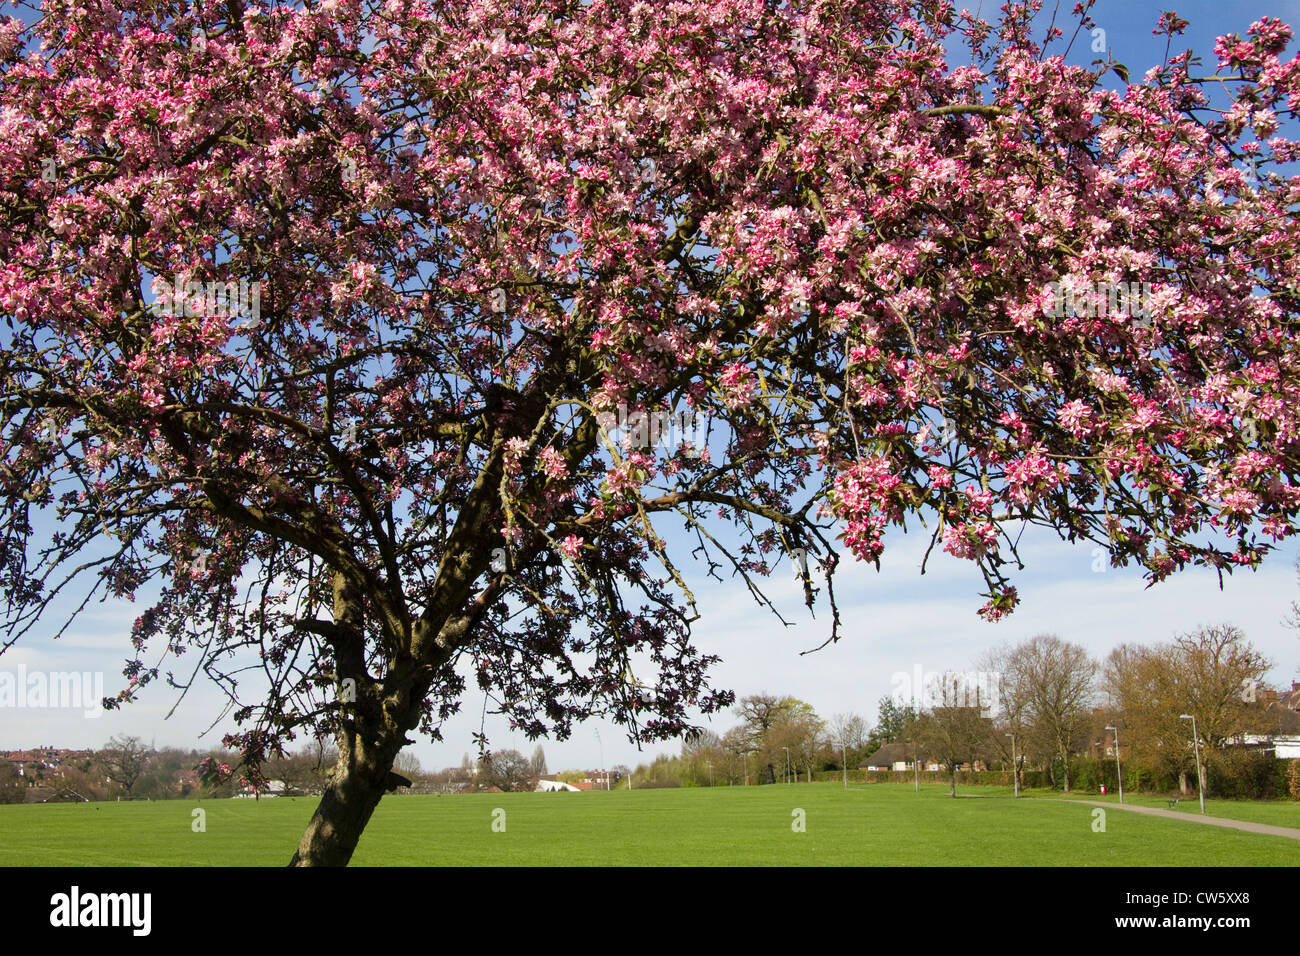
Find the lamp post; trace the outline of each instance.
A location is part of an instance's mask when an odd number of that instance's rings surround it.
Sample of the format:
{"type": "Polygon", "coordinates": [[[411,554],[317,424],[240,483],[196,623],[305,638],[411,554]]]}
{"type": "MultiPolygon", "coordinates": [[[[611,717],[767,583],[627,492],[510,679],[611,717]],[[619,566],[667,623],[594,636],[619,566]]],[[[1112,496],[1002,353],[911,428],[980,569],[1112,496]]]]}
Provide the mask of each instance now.
{"type": "Polygon", "coordinates": [[[782,747],[786,754],[787,772],[787,782],[788,786],[791,782],[790,777],[790,764],[789,747],[782,747]]]}
{"type": "Polygon", "coordinates": [[[607,770],[604,769],[603,750],[603,745],[598,728],[595,732],[600,750],[600,757],[602,768],[602,772],[606,785],[607,793],[609,790],[609,779],[607,770]]]}
{"type": "Polygon", "coordinates": [[[1124,801],[1122,782],[1122,768],[1120,754],[1120,744],[1118,738],[1118,727],[1108,726],[1104,729],[1111,730],[1114,734],[1117,765],[1117,769],[1119,800],[1122,804],[1124,801]]]}
{"type": "Polygon", "coordinates": [[[912,719],[910,727],[911,742],[913,743],[914,755],[914,791],[919,797],[919,742],[916,735],[916,715],[917,715],[915,694],[913,695],[911,707],[912,719]]]}
{"type": "Polygon", "coordinates": [[[1011,738],[1012,746],[1013,770],[1014,794],[1015,798],[1019,798],[1019,780],[1016,756],[1015,737],[1014,733],[1007,733],[1003,735],[1011,738]]]}
{"type": "Polygon", "coordinates": [[[913,744],[914,758],[913,762],[914,766],[914,792],[919,795],[919,746],[915,734],[914,729],[910,740],[913,744]]]}
{"type": "Polygon", "coordinates": [[[1206,815],[1204,792],[1204,782],[1199,755],[1199,736],[1194,715],[1180,715],[1180,719],[1188,719],[1192,721],[1193,727],[1193,738],[1198,780],[1198,790],[1200,806],[1202,814],[1206,815]]]}

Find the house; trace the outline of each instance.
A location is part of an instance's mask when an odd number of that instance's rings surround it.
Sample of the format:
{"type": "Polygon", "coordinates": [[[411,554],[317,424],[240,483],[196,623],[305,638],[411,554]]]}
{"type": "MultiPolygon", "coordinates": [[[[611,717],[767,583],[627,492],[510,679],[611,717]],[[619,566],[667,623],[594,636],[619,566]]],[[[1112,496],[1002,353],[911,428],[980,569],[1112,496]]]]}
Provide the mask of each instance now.
{"type": "Polygon", "coordinates": [[[553,779],[543,778],[539,780],[534,792],[560,792],[564,791],[573,792],[579,792],[580,787],[553,779]]]}
{"type": "MultiPolygon", "coordinates": [[[[584,775],[582,779],[571,779],[565,788],[569,790],[585,791],[615,789],[618,782],[621,778],[621,774],[611,770],[598,769],[581,771],[584,775]]],[[[561,789],[553,784],[559,783],[557,774],[548,774],[540,777],[538,791],[543,789],[552,790],[561,789]],[[540,785],[544,783],[549,785],[544,788],[540,785]]]]}
{"type": "Polygon", "coordinates": [[[93,752],[88,750],[71,750],[46,746],[29,750],[11,751],[0,751],[0,762],[8,762],[21,772],[24,766],[34,766],[38,769],[59,769],[65,762],[86,760],[93,756],[93,752]]]}
{"type": "Polygon", "coordinates": [[[883,746],[859,765],[859,769],[871,771],[907,771],[913,768],[914,752],[909,746],[901,743],[890,743],[883,746]]]}
{"type": "Polygon", "coordinates": [[[259,794],[250,785],[245,785],[241,788],[241,792],[234,796],[241,798],[271,798],[285,796],[300,796],[305,795],[304,791],[291,786],[283,780],[273,779],[266,782],[268,786],[259,794]]]}
{"type": "Polygon", "coordinates": [[[1293,681],[1289,691],[1266,689],[1260,692],[1260,701],[1268,712],[1275,717],[1274,724],[1275,732],[1287,735],[1300,734],[1300,682],[1293,681]]]}
{"type": "Polygon", "coordinates": [[[1237,734],[1225,742],[1228,746],[1239,747],[1252,747],[1259,748],[1265,751],[1272,750],[1276,758],[1282,760],[1300,759],[1300,736],[1288,735],[1253,734],[1237,734]]]}
{"type": "Polygon", "coordinates": [[[1277,736],[1273,738],[1274,752],[1276,758],[1285,760],[1300,759],[1300,736],[1277,736]]]}

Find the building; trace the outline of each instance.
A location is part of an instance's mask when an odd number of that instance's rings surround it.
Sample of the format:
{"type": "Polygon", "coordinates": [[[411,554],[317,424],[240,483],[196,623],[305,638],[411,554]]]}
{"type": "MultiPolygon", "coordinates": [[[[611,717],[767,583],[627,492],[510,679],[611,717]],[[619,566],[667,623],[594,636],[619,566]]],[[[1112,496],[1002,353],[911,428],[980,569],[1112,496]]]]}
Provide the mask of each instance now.
{"type": "Polygon", "coordinates": [[[1300,759],[1300,736],[1275,736],[1273,740],[1275,758],[1288,760],[1300,759]]]}
{"type": "MultiPolygon", "coordinates": [[[[872,771],[908,771],[913,770],[914,754],[910,746],[900,743],[888,743],[883,746],[859,765],[858,769],[872,771]]],[[[923,768],[929,770],[938,770],[938,765],[928,766],[923,762],[923,768]]]]}

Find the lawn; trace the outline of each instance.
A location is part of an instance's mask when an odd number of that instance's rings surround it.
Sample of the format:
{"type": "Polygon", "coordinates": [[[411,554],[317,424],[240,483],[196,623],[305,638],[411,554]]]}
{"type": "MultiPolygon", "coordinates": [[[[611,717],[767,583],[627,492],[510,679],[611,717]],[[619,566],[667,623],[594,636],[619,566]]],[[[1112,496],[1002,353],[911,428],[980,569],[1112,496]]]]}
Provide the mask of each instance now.
{"type": "MultiPolygon", "coordinates": [[[[1206,815],[1210,816],[1300,829],[1300,802],[1292,800],[1261,801],[1217,799],[1206,797],[1206,815]]],[[[1143,794],[1126,793],[1124,800],[1126,804],[1169,810],[1168,798],[1143,794]]],[[[1182,797],[1173,809],[1177,812],[1200,815],[1200,803],[1195,793],[1182,797]]],[[[1103,796],[1096,794],[1069,794],[1068,799],[1080,799],[1119,804],[1119,797],[1113,792],[1103,796]]],[[[1063,798],[1067,796],[1059,792],[1033,791],[1027,796],[1063,798]]]]}
{"type": "MultiPolygon", "coordinates": [[[[759,787],[566,793],[388,797],[379,805],[353,860],[354,865],[618,865],[695,866],[738,865],[1273,866],[1300,866],[1300,842],[1115,811],[1107,812],[1105,832],[1094,832],[1091,807],[1041,799],[1012,800],[1001,788],[975,788],[954,801],[943,786],[925,785],[918,795],[907,785],[877,784],[844,791],[838,783],[759,787]],[[791,829],[802,818],[807,832],[791,829]]],[[[280,798],[260,801],[226,800],[60,805],[0,806],[0,864],[12,866],[120,865],[275,866],[286,864],[316,801],[280,798]],[[192,832],[194,809],[206,811],[206,832],[192,832]]]]}

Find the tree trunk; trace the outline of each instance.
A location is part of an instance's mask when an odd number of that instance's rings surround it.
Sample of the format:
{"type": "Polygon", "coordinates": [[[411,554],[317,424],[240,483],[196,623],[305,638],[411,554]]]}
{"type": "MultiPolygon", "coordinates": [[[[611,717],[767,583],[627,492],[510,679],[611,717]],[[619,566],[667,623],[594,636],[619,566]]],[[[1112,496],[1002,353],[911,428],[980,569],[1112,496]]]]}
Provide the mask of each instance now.
{"type": "Polygon", "coordinates": [[[1179,773],[1179,783],[1180,793],[1185,796],[1188,792],[1187,779],[1187,775],[1185,771],[1179,773]]]}
{"type": "Polygon", "coordinates": [[[956,773],[955,769],[950,769],[950,796],[954,798],[957,796],[956,789],[956,773]]]}
{"type": "Polygon", "coordinates": [[[1068,754],[1064,753],[1062,754],[1063,762],[1063,792],[1067,794],[1070,792],[1070,782],[1068,758],[1068,754]]]}
{"type": "Polygon", "coordinates": [[[373,680],[365,668],[363,622],[363,601],[358,591],[340,575],[334,576],[334,621],[329,630],[339,679],[350,679],[353,694],[340,697],[339,727],[336,737],[340,755],[335,770],[290,862],[290,866],[345,866],[350,861],[362,834],[382,796],[407,781],[392,774],[392,768],[407,739],[405,734],[419,725],[420,703],[430,687],[429,669],[420,669],[410,657],[391,664],[384,679],[373,680]]]}
{"type": "Polygon", "coordinates": [[[341,753],[339,765],[304,833],[289,866],[346,866],[353,854],[363,831],[386,789],[388,767],[381,768],[373,763],[361,765],[354,758],[347,766],[341,753]]]}

